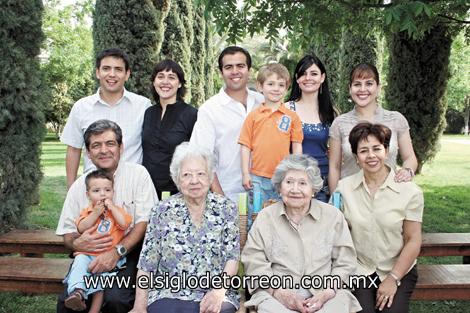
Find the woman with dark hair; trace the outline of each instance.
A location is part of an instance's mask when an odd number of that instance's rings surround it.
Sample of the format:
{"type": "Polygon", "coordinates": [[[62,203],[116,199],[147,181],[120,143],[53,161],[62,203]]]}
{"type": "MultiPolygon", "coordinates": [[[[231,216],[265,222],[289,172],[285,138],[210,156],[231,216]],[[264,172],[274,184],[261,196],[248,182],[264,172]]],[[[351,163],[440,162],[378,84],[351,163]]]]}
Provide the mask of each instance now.
{"type": "Polygon", "coordinates": [[[151,78],[151,91],[156,104],[145,111],[142,135],[143,161],[142,165],[147,169],[151,176],[160,200],[163,191],[168,191],[172,194],[179,192],[170,176],[169,166],[176,146],[185,141],[189,141],[195,123],[197,118],[197,110],[193,107],[185,103],[183,98],[186,90],[185,85],[186,82],[183,70],[180,65],[171,60],[164,60],[155,65],[151,78]]]}
{"type": "Polygon", "coordinates": [[[380,312],[399,313],[408,313],[410,298],[417,281],[416,259],[420,251],[421,243],[421,227],[424,204],[423,192],[414,182],[395,182],[395,170],[389,166],[386,161],[390,152],[392,133],[391,129],[383,125],[364,122],[356,125],[350,132],[348,143],[360,169],[360,171],[339,181],[336,191],[342,195],[342,210],[349,225],[352,237],[357,254],[357,266],[356,275],[369,276],[368,281],[374,281],[376,286],[360,286],[354,290],[354,294],[361,304],[363,313],[376,313],[380,312]]]}
{"type": "Polygon", "coordinates": [[[357,173],[360,169],[352,152],[348,141],[349,133],[354,126],[362,121],[366,121],[374,123],[380,123],[390,128],[392,132],[388,156],[387,163],[392,169],[396,169],[398,152],[403,163],[401,169],[396,170],[395,180],[398,182],[404,182],[411,181],[418,166],[418,163],[413,148],[409,130],[409,125],[406,119],[400,112],[394,111],[389,111],[382,108],[377,101],[380,89],[379,73],[374,65],[366,63],[362,63],[353,68],[350,75],[350,94],[355,105],[354,109],[336,118],[330,128],[329,155],[329,185],[331,190],[335,189],[339,180],[347,176],[357,173]]]}
{"type": "Polygon", "coordinates": [[[304,135],[304,139],[302,143],[303,153],[310,155],[317,160],[324,183],[323,187],[315,196],[317,199],[327,203],[329,194],[327,181],[328,173],[328,140],[329,128],[337,114],[335,110],[331,99],[329,90],[326,70],[323,64],[316,55],[311,54],[303,57],[298,63],[295,70],[291,88],[291,94],[289,98],[288,106],[297,113],[301,120],[304,135]]]}

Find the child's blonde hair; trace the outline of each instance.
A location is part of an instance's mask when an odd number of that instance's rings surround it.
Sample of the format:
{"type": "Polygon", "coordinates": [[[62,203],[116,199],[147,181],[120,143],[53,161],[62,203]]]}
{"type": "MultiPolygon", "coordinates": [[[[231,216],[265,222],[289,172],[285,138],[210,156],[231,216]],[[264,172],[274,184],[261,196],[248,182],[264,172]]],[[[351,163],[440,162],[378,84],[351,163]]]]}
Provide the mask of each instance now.
{"type": "Polygon", "coordinates": [[[257,78],[257,82],[262,85],[270,75],[275,74],[279,75],[278,76],[286,81],[287,88],[290,84],[290,75],[288,69],[283,65],[279,63],[270,63],[261,67],[259,70],[257,78]]]}

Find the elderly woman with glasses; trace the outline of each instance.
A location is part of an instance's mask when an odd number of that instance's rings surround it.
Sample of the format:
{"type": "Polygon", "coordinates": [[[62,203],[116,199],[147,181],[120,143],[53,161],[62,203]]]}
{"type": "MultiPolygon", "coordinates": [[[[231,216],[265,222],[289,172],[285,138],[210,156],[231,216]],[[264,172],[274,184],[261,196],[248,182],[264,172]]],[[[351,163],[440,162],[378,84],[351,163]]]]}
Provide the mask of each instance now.
{"type": "Polygon", "coordinates": [[[178,285],[171,288],[154,286],[149,289],[137,287],[133,313],[142,312],[207,312],[235,312],[239,302],[236,290],[212,289],[201,286],[193,289],[184,286],[183,280],[191,276],[200,278],[208,275],[215,276],[225,273],[229,275],[236,275],[238,270],[239,244],[238,210],[235,204],[223,196],[210,192],[209,188],[214,176],[213,160],[210,153],[186,142],[176,148],[170,167],[171,176],[180,192],[161,202],[154,208],[149,222],[138,266],[139,270],[137,276],[138,281],[155,281],[158,277],[163,278],[182,279],[178,285]]]}
{"type": "Polygon", "coordinates": [[[280,194],[282,200],[263,209],[258,215],[248,235],[247,241],[242,253],[242,260],[246,274],[252,278],[250,289],[252,297],[245,306],[255,306],[259,313],[266,312],[278,313],[289,312],[300,312],[347,313],[360,311],[361,307],[352,294],[342,287],[356,267],[356,255],[346,221],[341,212],[330,205],[314,199],[314,194],[324,186],[316,160],[306,155],[290,155],[279,164],[272,179],[273,185],[280,194]],[[274,288],[261,284],[261,280],[256,280],[257,275],[272,279],[278,277],[291,278],[293,282],[279,288],[274,288]],[[324,284],[318,282],[324,280],[324,284]]]}

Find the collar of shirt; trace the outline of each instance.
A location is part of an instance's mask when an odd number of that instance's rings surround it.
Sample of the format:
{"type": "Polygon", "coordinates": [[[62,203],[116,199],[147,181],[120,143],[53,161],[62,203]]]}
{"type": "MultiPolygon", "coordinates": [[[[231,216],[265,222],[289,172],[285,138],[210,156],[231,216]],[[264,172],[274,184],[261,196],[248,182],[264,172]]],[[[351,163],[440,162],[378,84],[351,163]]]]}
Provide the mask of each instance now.
{"type": "Polygon", "coordinates": [[[119,176],[122,171],[123,165],[121,165],[125,162],[121,161],[118,164],[118,165],[114,173],[113,174],[113,180],[115,181],[117,180],[119,176]]]}
{"type": "MultiPolygon", "coordinates": [[[[374,121],[379,121],[383,120],[384,110],[380,105],[377,105],[377,107],[374,112],[374,121]]],[[[358,119],[359,117],[356,107],[356,105],[352,111],[352,115],[358,119]]]]}
{"type": "MultiPolygon", "coordinates": [[[[220,89],[219,93],[220,97],[220,102],[218,102],[222,105],[229,105],[233,103],[239,104],[245,107],[243,104],[229,96],[225,91],[224,86],[220,89]]],[[[249,112],[252,110],[256,103],[255,95],[253,93],[250,89],[246,88],[247,93],[247,97],[246,102],[247,100],[246,107],[245,111],[249,112]]]]}
{"type": "MultiPolygon", "coordinates": [[[[380,187],[379,189],[387,188],[387,187],[394,191],[398,193],[400,189],[399,188],[399,183],[395,182],[394,178],[395,176],[395,171],[388,166],[386,165],[390,170],[390,171],[387,177],[384,182],[380,187]]],[[[353,185],[354,189],[361,187],[361,186],[365,188],[366,184],[363,170],[362,169],[356,174],[355,175],[353,181],[353,185]]]]}
{"type": "MultiPolygon", "coordinates": [[[[217,201],[215,200],[215,196],[212,192],[208,191],[207,196],[206,194],[205,205],[203,215],[206,219],[213,215],[218,215],[217,209],[218,209],[217,201]]],[[[178,193],[175,198],[176,198],[175,205],[176,203],[178,207],[183,207],[187,209],[179,212],[182,216],[186,216],[189,217],[190,215],[189,210],[187,207],[183,194],[179,193],[178,193]]]]}
{"type": "Polygon", "coordinates": [[[278,111],[282,113],[283,114],[287,114],[288,110],[289,111],[291,110],[286,107],[285,107],[284,103],[281,103],[279,107],[276,110],[272,111],[272,109],[264,104],[266,103],[264,101],[261,106],[259,108],[260,112],[265,113],[265,112],[269,112],[272,114],[278,111]]]}
{"type": "MultiPolygon", "coordinates": [[[[94,100],[95,104],[102,104],[108,106],[110,106],[107,102],[102,99],[100,93],[100,89],[99,87],[97,91],[94,95],[94,100]]],[[[115,105],[116,105],[120,104],[123,100],[124,99],[128,99],[126,100],[130,101],[129,93],[124,87],[123,92],[123,96],[117,101],[115,105]]]]}
{"type": "MultiPolygon", "coordinates": [[[[312,199],[310,202],[309,210],[307,214],[311,216],[314,220],[319,220],[321,216],[321,209],[316,200],[312,199]]],[[[282,201],[278,201],[273,205],[277,207],[279,217],[284,216],[289,220],[285,207],[284,203],[282,201]]]]}
{"type": "MultiPolygon", "coordinates": [[[[171,112],[175,110],[179,106],[181,106],[182,102],[183,101],[177,100],[175,103],[169,104],[166,107],[166,112],[171,112]]],[[[162,106],[159,104],[157,104],[158,111],[161,112],[162,110],[162,106]]]]}

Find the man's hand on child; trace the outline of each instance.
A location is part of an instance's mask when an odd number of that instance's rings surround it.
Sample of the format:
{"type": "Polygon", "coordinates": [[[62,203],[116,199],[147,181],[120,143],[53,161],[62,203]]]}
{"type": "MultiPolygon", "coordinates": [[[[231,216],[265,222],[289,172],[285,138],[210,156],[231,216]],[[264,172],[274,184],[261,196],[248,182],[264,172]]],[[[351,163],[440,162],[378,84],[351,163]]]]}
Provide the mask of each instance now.
{"type": "Polygon", "coordinates": [[[86,230],[77,238],[73,241],[73,245],[74,251],[85,252],[93,252],[100,253],[108,250],[112,245],[112,237],[108,234],[104,234],[96,232],[98,225],[96,225],[86,230]]]}
{"type": "Polygon", "coordinates": [[[115,268],[117,263],[119,259],[120,258],[115,249],[112,249],[108,251],[103,253],[102,253],[95,258],[90,264],[88,268],[91,273],[97,273],[106,272],[110,271],[115,268]]]}

